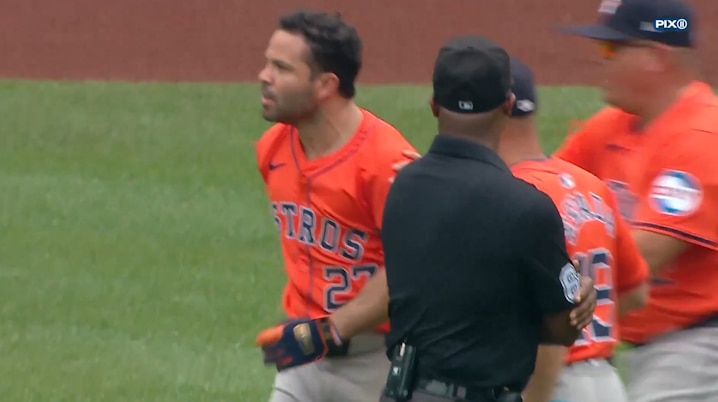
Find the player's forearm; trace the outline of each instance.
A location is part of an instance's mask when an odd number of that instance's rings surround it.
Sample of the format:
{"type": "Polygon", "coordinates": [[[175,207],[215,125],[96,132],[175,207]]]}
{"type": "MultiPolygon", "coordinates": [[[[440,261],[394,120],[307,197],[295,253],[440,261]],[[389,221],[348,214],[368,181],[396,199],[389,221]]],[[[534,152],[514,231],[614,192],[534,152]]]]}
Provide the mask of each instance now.
{"type": "Polygon", "coordinates": [[[644,307],[648,299],[649,287],[647,283],[643,283],[634,289],[624,293],[621,293],[618,297],[618,315],[621,317],[634,310],[644,307]]]}
{"type": "Polygon", "coordinates": [[[560,373],[564,365],[565,357],[568,349],[562,346],[539,346],[534,373],[531,378],[523,393],[524,402],[549,402],[553,393],[560,373]]]}
{"type": "Polygon", "coordinates": [[[662,234],[650,232],[643,230],[634,230],[632,234],[638,248],[642,256],[648,265],[651,274],[655,275],[668,266],[682,253],[687,249],[688,244],[678,239],[662,234]]]}
{"type": "Polygon", "coordinates": [[[335,311],[331,316],[331,321],[335,326],[339,335],[343,339],[348,339],[362,332],[370,330],[388,320],[388,289],[385,270],[383,268],[373,276],[365,285],[359,294],[349,302],[335,311]]]}

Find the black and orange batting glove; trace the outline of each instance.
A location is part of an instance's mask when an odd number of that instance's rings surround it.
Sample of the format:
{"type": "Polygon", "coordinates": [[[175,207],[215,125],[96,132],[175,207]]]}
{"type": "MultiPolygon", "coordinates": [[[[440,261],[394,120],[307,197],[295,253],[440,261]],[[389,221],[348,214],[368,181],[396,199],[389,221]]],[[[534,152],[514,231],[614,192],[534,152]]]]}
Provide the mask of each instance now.
{"type": "Polygon", "coordinates": [[[263,349],[264,364],[274,364],[279,371],[309,363],[320,359],[328,354],[341,352],[345,346],[327,315],[316,319],[294,319],[277,326],[264,330],[258,334],[255,344],[263,349]]]}

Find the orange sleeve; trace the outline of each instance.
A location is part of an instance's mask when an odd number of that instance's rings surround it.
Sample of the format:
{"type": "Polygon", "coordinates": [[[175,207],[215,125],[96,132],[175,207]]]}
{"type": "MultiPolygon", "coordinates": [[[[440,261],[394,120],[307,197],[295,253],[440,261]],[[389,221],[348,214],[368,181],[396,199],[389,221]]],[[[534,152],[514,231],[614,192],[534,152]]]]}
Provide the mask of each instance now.
{"type": "Polygon", "coordinates": [[[615,257],[615,262],[617,281],[615,286],[619,295],[632,290],[648,280],[650,276],[648,265],[642,256],[631,234],[629,225],[625,221],[620,214],[613,196],[609,190],[607,190],[610,207],[614,214],[616,246],[615,257]]]}
{"type": "Polygon", "coordinates": [[[704,131],[692,131],[687,133],[676,133],[676,140],[667,145],[670,149],[658,150],[653,161],[655,175],[647,185],[648,190],[642,195],[633,224],[634,228],[660,233],[700,246],[718,251],[718,160],[715,156],[715,151],[718,147],[718,134],[704,131]]]}
{"type": "Polygon", "coordinates": [[[366,170],[365,179],[365,198],[371,213],[374,225],[379,230],[381,230],[385,202],[393,179],[397,172],[394,167],[396,163],[413,160],[402,153],[409,151],[412,152],[418,152],[408,142],[402,138],[401,141],[396,141],[380,150],[370,159],[370,167],[366,170]]]}

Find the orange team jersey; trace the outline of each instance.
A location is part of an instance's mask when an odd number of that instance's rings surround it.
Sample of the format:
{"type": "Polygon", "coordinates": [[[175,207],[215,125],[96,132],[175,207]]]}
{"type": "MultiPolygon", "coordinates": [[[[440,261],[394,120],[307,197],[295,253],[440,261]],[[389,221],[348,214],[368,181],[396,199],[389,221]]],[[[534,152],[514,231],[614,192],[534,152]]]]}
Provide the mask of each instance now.
{"type": "Polygon", "coordinates": [[[708,85],[696,81],[686,88],[672,105],[641,131],[637,131],[635,116],[613,107],[606,108],[585,122],[554,155],[579,166],[596,175],[609,185],[616,195],[621,213],[633,228],[666,235],[688,242],[691,246],[670,264],[653,277],[648,305],[643,309],[628,314],[620,320],[622,339],[631,343],[640,344],[667,332],[697,324],[718,314],[718,165],[718,159],[715,155],[718,145],[718,100],[708,85]]]}
{"type": "Polygon", "coordinates": [[[551,197],[562,217],[564,224],[567,250],[574,260],[578,260],[580,274],[592,277],[597,291],[597,306],[592,324],[585,328],[567,354],[567,363],[593,358],[609,358],[618,342],[616,298],[621,294],[634,289],[648,280],[648,268],[631,237],[628,225],[621,218],[610,189],[600,179],[578,167],[556,158],[548,158],[541,160],[530,160],[513,165],[511,170],[515,176],[531,184],[551,197]]]}
{"type": "MultiPolygon", "coordinates": [[[[384,256],[380,236],[383,209],[392,179],[396,172],[392,165],[398,162],[410,160],[403,151],[416,151],[394,127],[362,108],[364,116],[358,130],[346,145],[333,154],[307,161],[295,127],[283,124],[276,124],[263,134],[256,144],[258,168],[265,182],[275,222],[280,232],[282,254],[288,279],[283,295],[283,307],[288,318],[306,317],[315,318],[332,312],[357,295],[368,279],[384,266],[384,256]]],[[[378,330],[385,331],[389,328],[386,322],[378,330]]]]}

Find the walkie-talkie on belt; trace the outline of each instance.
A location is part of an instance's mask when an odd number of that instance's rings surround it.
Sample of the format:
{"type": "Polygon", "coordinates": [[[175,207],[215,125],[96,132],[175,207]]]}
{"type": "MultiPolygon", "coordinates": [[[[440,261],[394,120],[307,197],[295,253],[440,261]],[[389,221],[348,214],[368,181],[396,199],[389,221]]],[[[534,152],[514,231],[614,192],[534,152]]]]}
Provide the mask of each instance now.
{"type": "Polygon", "coordinates": [[[403,402],[407,401],[411,398],[414,385],[414,376],[416,369],[415,365],[416,361],[416,348],[403,342],[395,349],[384,391],[384,395],[393,399],[398,402],[403,402]]]}

